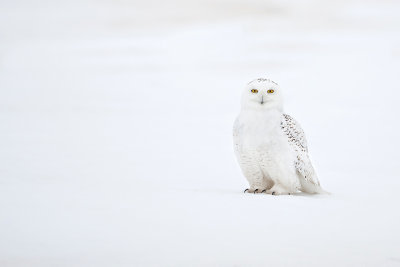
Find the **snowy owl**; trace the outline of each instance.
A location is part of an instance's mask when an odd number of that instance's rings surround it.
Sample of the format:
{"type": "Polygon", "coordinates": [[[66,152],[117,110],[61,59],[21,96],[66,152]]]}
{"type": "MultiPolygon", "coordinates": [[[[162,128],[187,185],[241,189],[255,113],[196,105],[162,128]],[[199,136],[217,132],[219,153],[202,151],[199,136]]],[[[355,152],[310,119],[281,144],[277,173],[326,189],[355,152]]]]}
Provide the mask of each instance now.
{"type": "Polygon", "coordinates": [[[241,111],[234,124],[233,132],[234,148],[237,159],[244,175],[248,180],[250,187],[244,192],[255,193],[269,193],[274,195],[289,194],[301,191],[308,193],[324,193],[310,160],[304,132],[298,123],[290,116],[283,113],[283,106],[282,93],[278,84],[269,79],[259,78],[248,83],[242,95],[241,111]]]}

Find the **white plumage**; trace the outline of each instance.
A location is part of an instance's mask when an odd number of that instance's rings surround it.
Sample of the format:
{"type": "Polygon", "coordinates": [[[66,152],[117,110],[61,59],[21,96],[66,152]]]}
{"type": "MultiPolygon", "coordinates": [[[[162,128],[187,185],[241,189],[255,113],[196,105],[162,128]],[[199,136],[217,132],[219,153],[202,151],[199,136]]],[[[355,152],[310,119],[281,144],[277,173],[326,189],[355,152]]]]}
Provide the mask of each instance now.
{"type": "Polygon", "coordinates": [[[241,110],[234,124],[233,134],[234,140],[234,148],[237,159],[244,175],[248,181],[251,188],[244,190],[251,193],[270,193],[275,195],[295,193],[299,190],[308,193],[323,193],[316,174],[309,158],[307,144],[304,133],[299,124],[291,117],[283,112],[282,92],[278,84],[269,79],[259,78],[249,83],[243,92],[241,110]]]}

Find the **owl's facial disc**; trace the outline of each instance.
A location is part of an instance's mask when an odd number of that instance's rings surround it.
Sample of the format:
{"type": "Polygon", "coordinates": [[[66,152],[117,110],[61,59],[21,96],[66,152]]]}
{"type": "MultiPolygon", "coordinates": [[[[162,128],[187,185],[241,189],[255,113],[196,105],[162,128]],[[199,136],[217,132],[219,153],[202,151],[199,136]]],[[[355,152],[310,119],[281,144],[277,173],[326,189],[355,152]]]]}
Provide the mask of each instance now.
{"type": "Polygon", "coordinates": [[[246,87],[242,97],[242,108],[258,109],[262,110],[271,109],[275,108],[281,110],[282,108],[282,99],[279,86],[274,82],[268,79],[258,79],[249,83],[246,87]]]}

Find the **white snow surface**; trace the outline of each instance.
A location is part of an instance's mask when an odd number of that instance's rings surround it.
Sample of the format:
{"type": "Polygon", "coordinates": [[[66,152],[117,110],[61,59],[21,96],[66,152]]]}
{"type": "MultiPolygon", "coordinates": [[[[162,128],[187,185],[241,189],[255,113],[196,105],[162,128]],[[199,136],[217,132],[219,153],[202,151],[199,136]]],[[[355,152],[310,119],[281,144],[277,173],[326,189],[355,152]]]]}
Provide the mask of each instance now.
{"type": "Polygon", "coordinates": [[[192,0],[146,1],[18,1],[5,0],[0,3],[0,267],[93,266],[400,266],[400,214],[399,140],[400,90],[400,3],[396,1],[320,1],[312,0],[290,1],[196,1],[192,0]],[[299,195],[282,196],[242,194],[248,186],[235,159],[232,146],[232,124],[240,108],[240,96],[244,84],[257,77],[273,78],[285,92],[285,111],[300,122],[306,133],[310,151],[322,185],[331,195],[299,195]]]}

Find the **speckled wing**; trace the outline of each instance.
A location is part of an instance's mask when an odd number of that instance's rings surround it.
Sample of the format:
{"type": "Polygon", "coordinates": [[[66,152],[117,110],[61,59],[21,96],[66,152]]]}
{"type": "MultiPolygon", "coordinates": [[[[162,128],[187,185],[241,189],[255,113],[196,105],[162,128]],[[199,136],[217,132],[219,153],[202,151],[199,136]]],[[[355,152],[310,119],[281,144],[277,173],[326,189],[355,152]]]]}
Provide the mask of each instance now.
{"type": "Polygon", "coordinates": [[[290,116],[286,114],[283,115],[281,123],[281,128],[288,138],[288,142],[294,150],[296,157],[295,163],[295,167],[299,175],[300,175],[307,181],[311,183],[316,185],[320,185],[319,181],[308,155],[308,150],[307,143],[304,132],[298,123],[290,116]]]}

